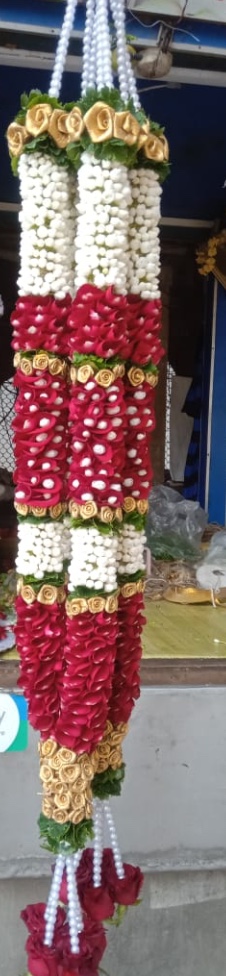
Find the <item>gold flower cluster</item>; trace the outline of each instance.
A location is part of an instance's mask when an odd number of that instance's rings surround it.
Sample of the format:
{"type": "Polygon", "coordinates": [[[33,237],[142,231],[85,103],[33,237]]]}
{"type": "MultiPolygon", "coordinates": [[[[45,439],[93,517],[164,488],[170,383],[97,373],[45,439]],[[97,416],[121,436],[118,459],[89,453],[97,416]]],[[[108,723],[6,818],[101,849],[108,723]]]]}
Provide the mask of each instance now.
{"type": "Polygon", "coordinates": [[[143,593],[145,588],[145,582],[143,578],[142,578],[135,582],[130,582],[125,584],[120,588],[120,592],[121,596],[125,599],[128,599],[134,596],[138,593],[143,593]]]}
{"type": "Polygon", "coordinates": [[[51,738],[39,743],[40,765],[40,776],[43,787],[42,811],[44,815],[60,824],[70,822],[76,824],[80,823],[83,819],[90,819],[92,815],[92,793],[91,784],[95,773],[105,772],[108,768],[117,769],[122,766],[122,742],[128,731],[128,724],[122,723],[115,727],[108,720],[103,739],[94,751],[89,755],[85,753],[78,755],[72,750],[60,746],[51,738]]]}
{"type": "Polygon", "coordinates": [[[66,595],[64,586],[58,586],[47,584],[43,584],[38,592],[34,588],[31,584],[23,584],[23,579],[19,577],[17,585],[17,592],[22,598],[27,605],[32,605],[36,600],[43,605],[50,606],[57,602],[57,603],[62,604],[66,600],[66,595]]]}
{"type": "Polygon", "coordinates": [[[39,744],[40,760],[40,776],[43,786],[44,795],[42,806],[42,811],[44,815],[60,824],[70,822],[77,825],[84,819],[90,819],[92,815],[92,795],[91,784],[96,768],[96,760],[93,755],[84,754],[78,755],[69,749],[61,747],[51,738],[39,744]]]}
{"type": "Polygon", "coordinates": [[[127,514],[131,514],[137,511],[141,515],[146,515],[148,508],[148,502],[143,499],[137,501],[131,496],[125,496],[123,503],[123,509],[127,514]]]}
{"type": "Polygon", "coordinates": [[[59,358],[50,356],[45,352],[38,352],[33,356],[28,358],[19,352],[17,352],[14,357],[13,363],[16,368],[20,368],[25,375],[32,375],[33,370],[43,371],[48,369],[51,375],[58,375],[65,376],[67,372],[67,363],[63,360],[59,358]]]}
{"type": "Polygon", "coordinates": [[[41,507],[29,506],[23,503],[15,502],[14,506],[19,516],[24,517],[31,515],[37,518],[44,518],[48,514],[52,519],[57,520],[66,513],[67,509],[67,503],[59,503],[46,509],[47,508],[41,507]]]}
{"type": "Polygon", "coordinates": [[[70,369],[70,377],[73,383],[78,383],[86,384],[89,380],[95,376],[95,380],[98,385],[106,389],[113,384],[115,380],[124,376],[125,372],[125,368],[124,364],[118,364],[112,368],[104,368],[95,370],[95,366],[87,363],[77,368],[73,365],[70,369]]]}
{"type": "Polygon", "coordinates": [[[94,501],[87,502],[82,505],[77,504],[76,502],[70,501],[69,504],[69,512],[74,519],[81,518],[85,521],[92,518],[98,518],[102,522],[106,524],[111,524],[114,520],[121,522],[122,520],[122,509],[118,508],[114,509],[109,506],[102,506],[100,509],[94,501]]]}
{"type": "Polygon", "coordinates": [[[137,146],[138,151],[142,149],[146,158],[156,162],[169,161],[169,152],[167,140],[163,134],[157,135],[150,130],[150,125],[148,121],[141,125],[131,112],[126,110],[117,112],[107,104],[98,100],[83,116],[80,109],[77,105],[69,112],[57,108],[53,109],[49,103],[42,103],[31,106],[27,111],[24,126],[15,121],[8,126],[7,137],[10,155],[16,157],[20,156],[27,142],[45,133],[50,136],[58,148],[64,149],[71,143],[78,142],[85,130],[94,144],[102,143],[113,138],[121,140],[129,146],[137,146]]]}
{"type": "Polygon", "coordinates": [[[97,747],[92,757],[95,758],[96,764],[96,773],[101,773],[106,771],[109,767],[116,770],[120,768],[123,762],[122,749],[122,743],[128,731],[128,725],[124,723],[121,723],[115,728],[110,721],[108,721],[106,727],[104,736],[101,742],[97,747]]]}
{"type": "Polygon", "coordinates": [[[210,237],[207,243],[199,248],[198,247],[196,259],[200,276],[201,275],[206,276],[214,270],[216,263],[217,251],[220,246],[225,245],[226,241],[226,230],[223,230],[220,234],[210,237]]]}
{"type": "Polygon", "coordinates": [[[118,608],[118,592],[107,597],[97,596],[91,597],[87,599],[82,597],[69,599],[66,602],[66,613],[71,620],[73,617],[88,611],[94,614],[104,612],[111,614],[116,612],[118,608]]]}
{"type": "Polygon", "coordinates": [[[128,371],[128,378],[132,386],[136,387],[140,385],[144,382],[146,382],[153,388],[157,387],[158,381],[158,374],[150,372],[144,372],[140,367],[132,366],[128,371]]]}

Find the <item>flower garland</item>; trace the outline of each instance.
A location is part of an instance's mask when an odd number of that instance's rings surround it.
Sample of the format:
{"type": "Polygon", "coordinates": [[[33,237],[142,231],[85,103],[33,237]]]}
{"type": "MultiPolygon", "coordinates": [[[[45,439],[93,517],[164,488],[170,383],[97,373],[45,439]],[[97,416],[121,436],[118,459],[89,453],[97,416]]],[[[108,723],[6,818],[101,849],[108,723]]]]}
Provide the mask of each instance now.
{"type": "Polygon", "coordinates": [[[19,517],[18,578],[16,639],[20,654],[20,683],[28,700],[30,721],[40,732],[40,774],[43,790],[40,830],[43,845],[57,856],[47,906],[30,906],[21,914],[29,930],[27,945],[29,974],[36,976],[41,965],[52,976],[96,974],[106,943],[102,922],[115,915],[118,923],[125,907],[136,902],[143,882],[140,870],[123,863],[108,798],[120,794],[124,776],[122,746],[131,712],[139,693],[139,669],[143,615],[145,520],[152,474],[148,442],[155,423],[154,399],[162,350],[160,337],[159,246],[160,182],[168,172],[168,146],[162,129],[147,119],[140,107],[126,47],[124,12],[121,0],[112,0],[112,13],[116,31],[120,94],[113,86],[108,29],[108,0],[88,0],[84,45],[84,65],[81,102],[63,106],[59,101],[59,89],[76,2],[68,0],[49,96],[34,92],[22,97],[20,112],[7,133],[13,170],[19,172],[22,201],[21,222],[21,265],[18,282],[19,297],[12,318],[18,397],[14,425],[16,468],[15,502],[19,517]],[[110,851],[104,848],[104,820],[110,835],[110,851]],[[81,851],[92,838],[94,851],[81,851]]]}

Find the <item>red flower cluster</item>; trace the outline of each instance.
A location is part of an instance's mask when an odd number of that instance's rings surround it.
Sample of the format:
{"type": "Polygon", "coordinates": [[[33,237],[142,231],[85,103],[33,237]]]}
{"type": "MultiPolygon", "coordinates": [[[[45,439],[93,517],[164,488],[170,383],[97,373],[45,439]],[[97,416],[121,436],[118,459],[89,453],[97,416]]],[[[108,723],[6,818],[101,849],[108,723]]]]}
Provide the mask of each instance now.
{"type": "Polygon", "coordinates": [[[126,379],[125,384],[125,395],[127,426],[126,437],[126,458],[123,473],[123,483],[125,495],[131,495],[136,499],[144,499],[148,498],[151,485],[153,472],[150,457],[150,436],[155,428],[155,418],[154,407],[155,391],[151,388],[147,382],[143,382],[139,387],[135,388],[126,379]]]}
{"type": "Polygon", "coordinates": [[[104,359],[109,359],[115,356],[125,359],[129,358],[129,348],[126,325],[128,312],[128,298],[115,294],[111,286],[105,291],[93,285],[83,285],[78,291],[67,319],[68,335],[68,352],[71,359],[75,353],[86,354],[92,354],[104,359]]]}
{"type": "Polygon", "coordinates": [[[98,968],[106,947],[106,937],[103,927],[100,923],[92,921],[88,916],[84,916],[84,927],[80,937],[80,949],[78,954],[71,953],[69,929],[64,910],[58,907],[54,938],[54,945],[50,947],[44,945],[45,923],[45,915],[46,905],[42,903],[28,905],[26,909],[21,912],[21,917],[28,929],[29,935],[26,944],[26,950],[28,954],[28,972],[33,976],[83,976],[98,976],[98,968]]]}
{"type": "MultiPolygon", "coordinates": [[[[96,888],[93,887],[93,849],[88,849],[84,850],[76,875],[78,890],[80,901],[84,911],[93,921],[100,922],[105,920],[113,915],[117,904],[128,906],[134,904],[138,899],[141,889],[143,881],[143,875],[139,868],[128,864],[124,863],[124,879],[119,879],[116,871],[113,854],[111,848],[107,848],[103,850],[102,865],[102,882],[100,887],[96,888]]],[[[67,884],[65,874],[61,883],[60,900],[67,905],[67,884]]]]}
{"type": "Polygon", "coordinates": [[[142,651],[141,638],[142,628],[145,622],[143,615],[143,595],[138,593],[130,599],[120,596],[118,614],[119,632],[111,697],[108,716],[113,725],[117,725],[121,722],[128,722],[134,705],[140,694],[139,667],[142,651]]]}
{"type": "Polygon", "coordinates": [[[158,337],[161,326],[161,302],[157,300],[146,302],[136,296],[124,296],[116,295],[111,287],[104,291],[93,285],[84,285],[78,291],[67,319],[68,337],[68,352],[71,359],[75,353],[95,355],[105,359],[109,359],[116,355],[125,360],[132,360],[139,364],[145,364],[151,361],[157,365],[165,352],[158,337]]]}
{"type": "Polygon", "coordinates": [[[44,738],[48,738],[54,732],[60,705],[59,686],[63,665],[63,651],[65,636],[65,611],[63,605],[55,604],[46,606],[36,601],[28,606],[20,596],[16,599],[17,622],[15,628],[16,643],[20,656],[20,673],[19,684],[23,689],[26,698],[29,704],[29,720],[33,727],[39,730],[44,738]]]}
{"type": "Polygon", "coordinates": [[[79,753],[86,752],[90,753],[103,737],[107,719],[108,707],[112,686],[112,679],[114,668],[118,630],[118,624],[117,613],[109,614],[105,612],[93,614],[88,611],[71,618],[67,618],[67,633],[64,657],[65,668],[61,691],[61,712],[55,727],[55,736],[58,743],[79,753]]]}
{"type": "Polygon", "coordinates": [[[27,296],[18,299],[10,320],[13,328],[13,337],[12,346],[15,351],[44,349],[54,353],[63,355],[67,353],[66,338],[66,327],[67,319],[71,306],[71,299],[68,294],[63,301],[55,299],[51,296],[43,297],[27,296]]]}
{"type": "Polygon", "coordinates": [[[71,385],[69,415],[71,424],[70,429],[71,442],[70,447],[71,459],[69,473],[69,497],[79,504],[94,500],[98,506],[109,504],[113,507],[121,506],[123,498],[121,483],[121,474],[125,459],[125,408],[123,396],[124,390],[123,380],[118,379],[106,389],[99,386],[94,378],[83,385],[71,385]]]}
{"type": "Polygon", "coordinates": [[[14,382],[20,391],[16,401],[16,417],[13,423],[15,435],[15,448],[16,468],[14,474],[14,480],[17,485],[15,496],[16,501],[39,507],[49,507],[57,504],[64,499],[64,484],[67,450],[67,423],[68,411],[67,388],[65,379],[61,376],[54,377],[46,370],[34,370],[32,374],[27,376],[18,368],[14,382]]]}
{"type": "Polygon", "coordinates": [[[144,365],[151,362],[157,366],[165,353],[158,335],[161,329],[161,316],[162,308],[161,301],[157,299],[151,301],[147,301],[137,298],[137,296],[129,295],[128,302],[130,313],[128,320],[129,344],[130,351],[129,358],[139,365],[144,365]]]}

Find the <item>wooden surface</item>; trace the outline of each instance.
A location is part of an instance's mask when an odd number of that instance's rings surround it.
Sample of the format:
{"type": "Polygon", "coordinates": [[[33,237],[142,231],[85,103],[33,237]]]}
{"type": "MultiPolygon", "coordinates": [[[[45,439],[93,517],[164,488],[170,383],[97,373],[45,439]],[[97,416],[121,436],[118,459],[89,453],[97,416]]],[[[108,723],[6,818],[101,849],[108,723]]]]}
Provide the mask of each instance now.
{"type": "Polygon", "coordinates": [[[167,602],[163,600],[155,603],[147,599],[145,609],[147,622],[143,634],[143,653],[145,659],[213,659],[226,659],[226,605],[214,609],[211,605],[190,605],[186,606],[167,602]]]}
{"type": "MultiPolygon", "coordinates": [[[[226,659],[217,660],[205,659],[198,660],[184,659],[169,660],[152,658],[153,659],[143,659],[141,663],[141,686],[157,686],[222,686],[226,685],[226,659]]],[[[0,665],[0,690],[21,692],[17,687],[18,671],[18,661],[2,661],[0,665]]]]}

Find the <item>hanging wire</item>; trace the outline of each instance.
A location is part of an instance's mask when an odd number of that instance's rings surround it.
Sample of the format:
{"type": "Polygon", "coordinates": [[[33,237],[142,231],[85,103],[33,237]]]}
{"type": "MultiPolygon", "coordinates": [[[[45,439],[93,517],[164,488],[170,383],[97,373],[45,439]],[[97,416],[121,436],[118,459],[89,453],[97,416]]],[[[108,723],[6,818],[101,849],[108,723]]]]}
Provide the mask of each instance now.
{"type": "Polygon", "coordinates": [[[57,48],[54,66],[49,89],[49,96],[59,98],[61,88],[62,80],[68,49],[70,37],[73,26],[75,13],[78,0],[67,0],[67,4],[62,27],[60,36],[57,48]]]}

